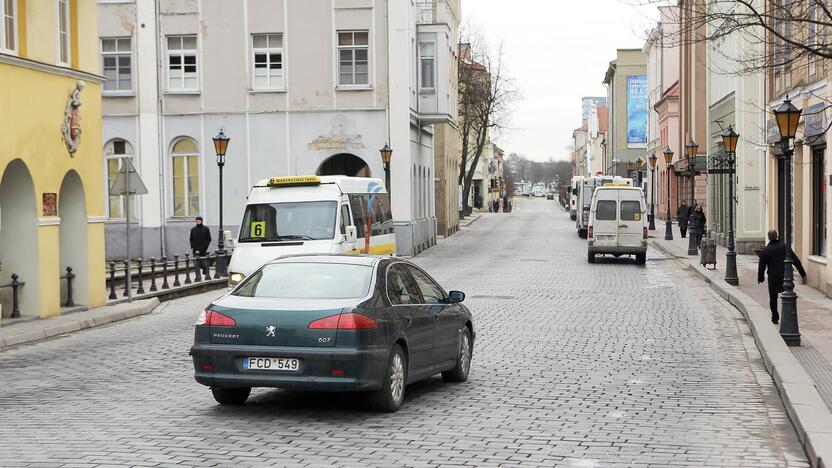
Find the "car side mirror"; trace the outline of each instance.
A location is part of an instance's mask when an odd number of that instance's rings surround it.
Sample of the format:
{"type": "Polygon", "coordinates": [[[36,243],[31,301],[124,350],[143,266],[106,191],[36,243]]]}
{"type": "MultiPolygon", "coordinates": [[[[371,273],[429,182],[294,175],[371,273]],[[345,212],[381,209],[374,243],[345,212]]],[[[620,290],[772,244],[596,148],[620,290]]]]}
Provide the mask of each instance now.
{"type": "Polygon", "coordinates": [[[460,303],[464,301],[465,299],[465,295],[463,292],[459,291],[450,291],[449,294],[448,302],[451,304],[460,303]]]}
{"type": "Polygon", "coordinates": [[[357,228],[354,226],[347,226],[346,229],[346,242],[355,242],[357,239],[357,228]]]}

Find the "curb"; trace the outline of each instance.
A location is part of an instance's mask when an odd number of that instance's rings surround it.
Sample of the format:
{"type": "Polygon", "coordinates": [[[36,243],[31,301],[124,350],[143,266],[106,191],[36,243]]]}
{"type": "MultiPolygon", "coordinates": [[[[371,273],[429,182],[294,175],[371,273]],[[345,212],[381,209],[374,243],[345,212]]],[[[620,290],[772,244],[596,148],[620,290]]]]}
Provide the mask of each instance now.
{"type": "MultiPolygon", "coordinates": [[[[84,311],[85,316],[73,320],[55,324],[50,326],[48,322],[50,318],[43,319],[43,328],[4,337],[0,336],[0,349],[7,347],[43,340],[58,335],[74,332],[107,324],[151,313],[160,303],[157,297],[144,300],[119,304],[84,311]],[[97,314],[90,314],[105,308],[110,310],[97,314]]],[[[0,330],[4,331],[15,327],[7,327],[0,330]]],[[[76,314],[55,317],[71,317],[76,314]]]]}
{"type": "Polygon", "coordinates": [[[471,220],[466,223],[460,223],[460,227],[468,227],[475,222],[481,218],[482,217],[481,213],[476,215],[472,215],[471,220]]]}
{"type": "Polygon", "coordinates": [[[714,279],[705,268],[688,259],[697,257],[680,257],[669,249],[654,240],[653,246],[671,256],[680,263],[686,265],[686,269],[697,275],[716,292],[735,307],[744,315],[751,330],[767,371],[771,376],[777,388],[787,413],[813,467],[826,468],[832,467],[832,413],[818,393],[814,383],[794,356],[780,336],[778,331],[770,322],[769,311],[761,306],[752,298],[735,287],[714,279]]]}

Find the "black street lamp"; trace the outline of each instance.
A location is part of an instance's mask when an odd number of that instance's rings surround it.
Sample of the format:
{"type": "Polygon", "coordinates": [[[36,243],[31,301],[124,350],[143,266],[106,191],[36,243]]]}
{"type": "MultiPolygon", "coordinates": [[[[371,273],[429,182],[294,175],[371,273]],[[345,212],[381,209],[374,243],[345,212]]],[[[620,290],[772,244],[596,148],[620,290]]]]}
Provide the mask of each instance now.
{"type": "Polygon", "coordinates": [[[670,210],[670,201],[671,197],[670,184],[671,177],[670,176],[670,166],[672,163],[674,153],[668,146],[663,153],[665,159],[666,167],[667,189],[666,227],[665,240],[673,240],[672,224],[670,210]]]}
{"type": "Polygon", "coordinates": [[[786,245],[786,257],[784,263],[785,267],[783,285],[783,291],[781,295],[782,310],[779,333],[788,346],[800,346],[800,338],[797,311],[797,295],[794,291],[793,259],[792,254],[792,167],[793,150],[790,146],[789,141],[795,138],[798,125],[802,110],[794,106],[786,95],[785,101],[774,112],[781,139],[782,156],[784,161],[786,187],[785,194],[785,208],[786,212],[784,241],[786,245]]]}
{"type": "Polygon", "coordinates": [[[651,174],[651,186],[650,190],[651,194],[651,205],[650,209],[649,230],[656,231],[655,220],[655,190],[656,184],[655,173],[657,161],[657,156],[653,152],[649,158],[651,174]]]}
{"type": "Polygon", "coordinates": [[[219,234],[215,277],[223,277],[227,275],[226,255],[224,239],[223,212],[223,170],[227,148],[230,140],[221,129],[219,134],[213,138],[219,172],[219,234]]]}
{"type": "Polygon", "coordinates": [[[729,180],[728,229],[725,281],[730,284],[735,286],[739,284],[736,261],[736,257],[734,233],[734,178],[736,162],[736,149],[739,136],[730,125],[722,135],[723,144],[725,149],[725,162],[728,168],[729,180]]]}
{"type": "Polygon", "coordinates": [[[391,191],[390,182],[390,162],[392,157],[393,151],[387,143],[380,151],[381,156],[383,163],[385,175],[385,187],[389,195],[391,191]]]}
{"type": "MultiPolygon", "coordinates": [[[[686,153],[686,157],[690,179],[690,191],[691,209],[694,209],[695,201],[695,178],[696,174],[695,169],[695,159],[697,155],[699,146],[692,139],[685,145],[686,153]]],[[[698,255],[698,247],[696,244],[695,236],[688,236],[689,238],[688,255],[698,255]]]]}

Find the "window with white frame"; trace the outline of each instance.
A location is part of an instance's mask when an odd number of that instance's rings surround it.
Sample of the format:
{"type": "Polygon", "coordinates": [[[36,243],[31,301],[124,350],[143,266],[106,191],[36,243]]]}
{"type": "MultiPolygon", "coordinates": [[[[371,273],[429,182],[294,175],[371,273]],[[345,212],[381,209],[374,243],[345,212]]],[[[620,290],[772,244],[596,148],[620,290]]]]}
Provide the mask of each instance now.
{"type": "MultiPolygon", "coordinates": [[[[122,139],[113,139],[106,144],[104,152],[106,157],[107,185],[108,188],[112,186],[122,168],[123,160],[127,158],[133,159],[133,153],[132,146],[126,141],[122,139]]],[[[124,209],[125,197],[120,195],[108,195],[108,217],[111,219],[123,219],[125,216],[124,209]]],[[[135,196],[130,199],[130,207],[131,219],[135,219],[135,196]]]]}
{"type": "Polygon", "coordinates": [[[109,92],[128,91],[132,90],[132,61],[131,38],[105,38],[101,40],[102,54],[102,74],[108,79],[104,84],[104,91],[109,92]]]}
{"type": "Polygon", "coordinates": [[[57,22],[58,28],[57,32],[58,38],[58,62],[62,64],[69,64],[71,59],[70,38],[70,19],[69,4],[70,0],[57,0],[57,22]]]}
{"type": "Polygon", "coordinates": [[[0,0],[0,51],[17,52],[18,47],[17,42],[17,37],[18,33],[17,26],[17,17],[16,0],[0,0]]]}
{"type": "Polygon", "coordinates": [[[197,44],[197,39],[196,35],[190,35],[186,36],[167,36],[168,87],[168,91],[198,91],[197,44]]]}
{"type": "Polygon", "coordinates": [[[419,42],[419,86],[421,90],[431,91],[435,89],[435,78],[436,44],[433,42],[419,42]]]}
{"type": "Polygon", "coordinates": [[[338,31],[338,56],[339,60],[338,71],[339,75],[338,82],[339,86],[365,86],[369,85],[369,33],[366,31],[338,31]]]}
{"type": "Polygon", "coordinates": [[[252,39],[253,89],[281,89],[285,88],[284,73],[283,50],[283,38],[281,34],[253,34],[252,39]]]}
{"type": "Polygon", "coordinates": [[[173,146],[171,154],[172,160],[173,190],[173,217],[187,217],[196,216],[199,212],[199,155],[196,143],[192,139],[184,138],[177,141],[173,146]]]}

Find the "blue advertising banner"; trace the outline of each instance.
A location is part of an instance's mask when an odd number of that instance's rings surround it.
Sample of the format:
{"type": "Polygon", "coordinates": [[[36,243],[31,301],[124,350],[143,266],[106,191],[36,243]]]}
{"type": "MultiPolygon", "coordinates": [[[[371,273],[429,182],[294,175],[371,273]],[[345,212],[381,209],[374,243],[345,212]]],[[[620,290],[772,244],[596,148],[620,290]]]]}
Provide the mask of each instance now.
{"type": "Polygon", "coordinates": [[[631,75],[627,77],[627,142],[628,146],[646,146],[647,140],[648,104],[647,83],[647,75],[631,75]]]}

